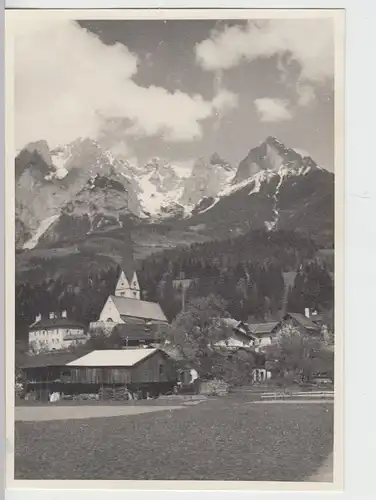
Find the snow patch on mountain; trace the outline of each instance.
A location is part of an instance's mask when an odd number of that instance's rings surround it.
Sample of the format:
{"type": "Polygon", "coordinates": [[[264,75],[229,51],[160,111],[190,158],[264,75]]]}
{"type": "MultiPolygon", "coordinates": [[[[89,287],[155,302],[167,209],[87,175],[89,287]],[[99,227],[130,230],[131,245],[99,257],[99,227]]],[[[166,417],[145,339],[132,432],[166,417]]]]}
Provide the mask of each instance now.
{"type": "Polygon", "coordinates": [[[53,165],[55,168],[55,177],[60,180],[64,178],[68,173],[68,171],[65,167],[66,162],[67,160],[63,155],[59,154],[54,157],[53,158],[53,165]]]}
{"type": "Polygon", "coordinates": [[[138,182],[142,192],[139,194],[139,198],[144,211],[148,212],[152,216],[158,215],[161,213],[162,209],[173,203],[178,203],[183,191],[183,186],[180,186],[167,192],[159,190],[156,184],[154,170],[138,178],[138,182]]]}
{"type": "Polygon", "coordinates": [[[30,249],[28,250],[35,248],[40,238],[54,222],[58,219],[59,215],[60,214],[55,214],[43,220],[39,225],[37,229],[31,238],[23,245],[23,249],[30,249]]]}
{"type": "Polygon", "coordinates": [[[282,165],[279,169],[277,174],[274,174],[279,176],[279,181],[276,187],[275,192],[273,196],[273,210],[274,216],[271,221],[265,221],[265,226],[268,231],[272,231],[276,228],[279,221],[280,215],[278,205],[278,199],[280,188],[285,178],[291,176],[296,176],[307,175],[311,171],[312,167],[310,166],[300,166],[296,168],[292,167],[288,165],[282,165]]]}
{"type": "Polygon", "coordinates": [[[273,213],[274,215],[273,220],[269,221],[265,221],[265,226],[268,231],[271,231],[275,229],[278,223],[279,219],[278,199],[279,191],[286,173],[283,170],[283,168],[280,168],[279,174],[280,178],[273,196],[273,213]]]}
{"type": "Polygon", "coordinates": [[[228,196],[242,189],[248,185],[249,185],[254,181],[253,176],[249,178],[244,180],[238,183],[226,187],[221,191],[220,191],[218,195],[219,197],[223,197],[228,196]]]}
{"type": "Polygon", "coordinates": [[[262,185],[262,183],[267,182],[273,177],[276,175],[275,172],[267,170],[263,170],[257,173],[251,178],[254,183],[254,185],[250,192],[247,194],[251,195],[260,192],[262,185]]]}
{"type": "Polygon", "coordinates": [[[194,161],[185,161],[187,162],[182,161],[182,162],[177,163],[173,163],[172,162],[171,167],[178,178],[182,179],[186,179],[191,175],[194,161]]]}

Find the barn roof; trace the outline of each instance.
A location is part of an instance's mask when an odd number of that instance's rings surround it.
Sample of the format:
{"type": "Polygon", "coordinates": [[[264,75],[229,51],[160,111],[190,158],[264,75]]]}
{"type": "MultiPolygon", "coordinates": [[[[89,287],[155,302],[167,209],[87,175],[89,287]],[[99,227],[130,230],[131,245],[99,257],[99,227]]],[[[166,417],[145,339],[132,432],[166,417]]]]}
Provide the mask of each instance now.
{"type": "Polygon", "coordinates": [[[139,349],[102,350],[95,350],[71,362],[67,363],[68,366],[73,367],[130,367],[135,365],[141,361],[155,354],[160,350],[155,348],[149,349],[139,349]]]}
{"type": "Polygon", "coordinates": [[[287,313],[285,317],[285,318],[290,317],[294,319],[300,324],[307,329],[312,330],[319,330],[319,326],[313,322],[311,318],[308,318],[304,315],[300,313],[287,313]]]}
{"type": "Polygon", "coordinates": [[[55,318],[51,319],[47,318],[42,318],[42,319],[32,324],[29,328],[31,330],[55,328],[77,328],[84,329],[85,327],[83,324],[75,320],[70,319],[66,318],[55,318]]]}
{"type": "Polygon", "coordinates": [[[164,322],[167,322],[167,319],[162,309],[158,303],[144,301],[136,299],[111,295],[111,297],[115,305],[119,312],[120,316],[141,318],[147,320],[152,320],[164,322]]]}
{"type": "Polygon", "coordinates": [[[24,359],[19,368],[35,368],[53,366],[64,366],[68,363],[83,356],[83,352],[81,351],[78,353],[53,351],[55,352],[44,353],[36,355],[27,355],[24,359]]]}
{"type": "Polygon", "coordinates": [[[119,336],[124,339],[127,338],[130,340],[142,340],[147,339],[156,340],[158,337],[158,325],[153,324],[151,325],[145,325],[145,323],[136,323],[134,324],[118,324],[113,328],[112,333],[119,336]]]}
{"type": "Polygon", "coordinates": [[[267,334],[271,333],[276,326],[277,326],[278,322],[270,322],[266,323],[259,323],[251,324],[249,325],[249,329],[252,334],[257,335],[267,334]]]}

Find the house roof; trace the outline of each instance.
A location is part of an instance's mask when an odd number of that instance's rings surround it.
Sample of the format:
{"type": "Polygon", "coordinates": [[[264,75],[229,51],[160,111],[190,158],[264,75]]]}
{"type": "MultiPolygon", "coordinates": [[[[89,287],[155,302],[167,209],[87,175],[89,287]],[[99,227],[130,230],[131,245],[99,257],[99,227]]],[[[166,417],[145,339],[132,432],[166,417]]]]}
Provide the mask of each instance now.
{"type": "Polygon", "coordinates": [[[53,351],[55,352],[44,353],[36,355],[27,355],[23,360],[22,364],[20,364],[20,368],[32,368],[54,366],[64,366],[68,363],[77,359],[82,356],[82,351],[79,353],[65,352],[53,351]]]}
{"type": "Polygon", "coordinates": [[[67,363],[67,366],[74,367],[130,367],[135,365],[141,361],[155,354],[159,349],[154,348],[152,349],[132,349],[110,350],[95,350],[71,362],[67,363]]]}
{"type": "Polygon", "coordinates": [[[83,324],[77,321],[66,318],[55,318],[51,319],[47,318],[43,318],[29,326],[29,330],[49,329],[54,328],[79,328],[84,329],[85,327],[83,324]]]}
{"type": "Polygon", "coordinates": [[[113,301],[121,316],[141,318],[147,320],[153,320],[158,321],[167,322],[167,319],[163,311],[158,303],[144,301],[136,299],[111,295],[113,301]]]}
{"type": "Polygon", "coordinates": [[[237,320],[232,318],[223,318],[223,322],[228,326],[234,328],[235,328],[241,323],[237,320]]]}
{"type": "Polygon", "coordinates": [[[143,340],[147,339],[154,340],[158,338],[158,325],[145,325],[145,323],[136,323],[134,324],[117,324],[112,331],[112,334],[118,335],[123,339],[127,338],[130,340],[143,340]]]}
{"type": "Polygon", "coordinates": [[[307,317],[300,313],[287,313],[284,319],[288,317],[290,317],[297,321],[300,324],[309,330],[315,330],[315,331],[319,330],[319,326],[312,321],[312,319],[307,317]]]}
{"type": "Polygon", "coordinates": [[[277,326],[278,322],[269,322],[267,323],[259,323],[251,324],[249,325],[249,329],[252,334],[257,335],[270,334],[276,326],[277,326]]]}

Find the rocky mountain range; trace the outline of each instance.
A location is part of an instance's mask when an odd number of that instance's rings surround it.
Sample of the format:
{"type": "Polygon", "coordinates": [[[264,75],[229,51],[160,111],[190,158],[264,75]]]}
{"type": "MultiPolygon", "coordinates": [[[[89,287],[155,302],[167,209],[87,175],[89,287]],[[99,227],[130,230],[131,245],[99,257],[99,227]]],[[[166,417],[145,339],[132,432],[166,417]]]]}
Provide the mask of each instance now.
{"type": "Polygon", "coordinates": [[[250,230],[264,228],[267,232],[281,229],[296,230],[310,235],[319,247],[332,247],[334,238],[334,175],[316,164],[311,157],[287,147],[273,137],[269,137],[258,146],[252,148],[239,165],[234,167],[215,153],[208,159],[200,158],[195,162],[189,175],[183,174],[180,168],[163,159],[154,157],[141,168],[115,156],[97,142],[89,139],[78,140],[59,148],[51,149],[45,141],[28,144],[17,156],[15,163],[16,191],[16,242],[20,269],[38,255],[56,255],[87,251],[112,258],[125,252],[122,243],[132,240],[138,257],[181,244],[225,238],[245,233],[250,230]]]}

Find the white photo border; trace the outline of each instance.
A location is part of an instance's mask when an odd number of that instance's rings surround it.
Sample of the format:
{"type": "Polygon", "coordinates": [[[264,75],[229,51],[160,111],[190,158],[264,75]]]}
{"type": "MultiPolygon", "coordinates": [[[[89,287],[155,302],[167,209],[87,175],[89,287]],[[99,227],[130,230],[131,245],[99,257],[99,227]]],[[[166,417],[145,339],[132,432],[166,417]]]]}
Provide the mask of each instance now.
{"type": "MultiPolygon", "coordinates": [[[[373,0],[343,1],[316,1],[314,6],[307,1],[239,2],[235,5],[229,1],[205,2],[194,1],[188,2],[171,1],[157,2],[114,2],[94,0],[80,1],[35,1],[7,0],[6,8],[106,8],[182,8],[186,7],[207,8],[331,8],[346,9],[346,131],[345,240],[345,349],[344,385],[345,389],[345,477],[344,492],[309,492],[287,491],[261,492],[268,500],[287,495],[291,498],[303,498],[308,494],[313,498],[330,498],[335,494],[342,498],[367,499],[373,497],[375,489],[373,481],[373,467],[376,448],[374,425],[375,415],[375,397],[373,385],[373,355],[376,345],[373,325],[371,321],[375,294],[376,270],[372,259],[376,254],[376,230],[373,217],[376,212],[376,169],[372,168],[372,147],[375,140],[372,131],[375,102],[376,74],[371,48],[376,40],[376,8],[373,0]]],[[[16,500],[44,498],[52,494],[51,490],[7,489],[8,498],[16,500]]],[[[112,490],[71,490],[75,497],[95,500],[103,495],[120,498],[124,491],[112,490]]],[[[167,498],[176,491],[145,491],[135,490],[126,492],[136,498],[167,498]]],[[[218,491],[199,491],[201,495],[229,498],[232,494],[256,497],[261,491],[244,491],[230,492],[218,491]]],[[[53,497],[59,499],[65,497],[65,490],[53,490],[53,497]]],[[[191,498],[196,491],[178,491],[182,497],[191,498]]]]}

